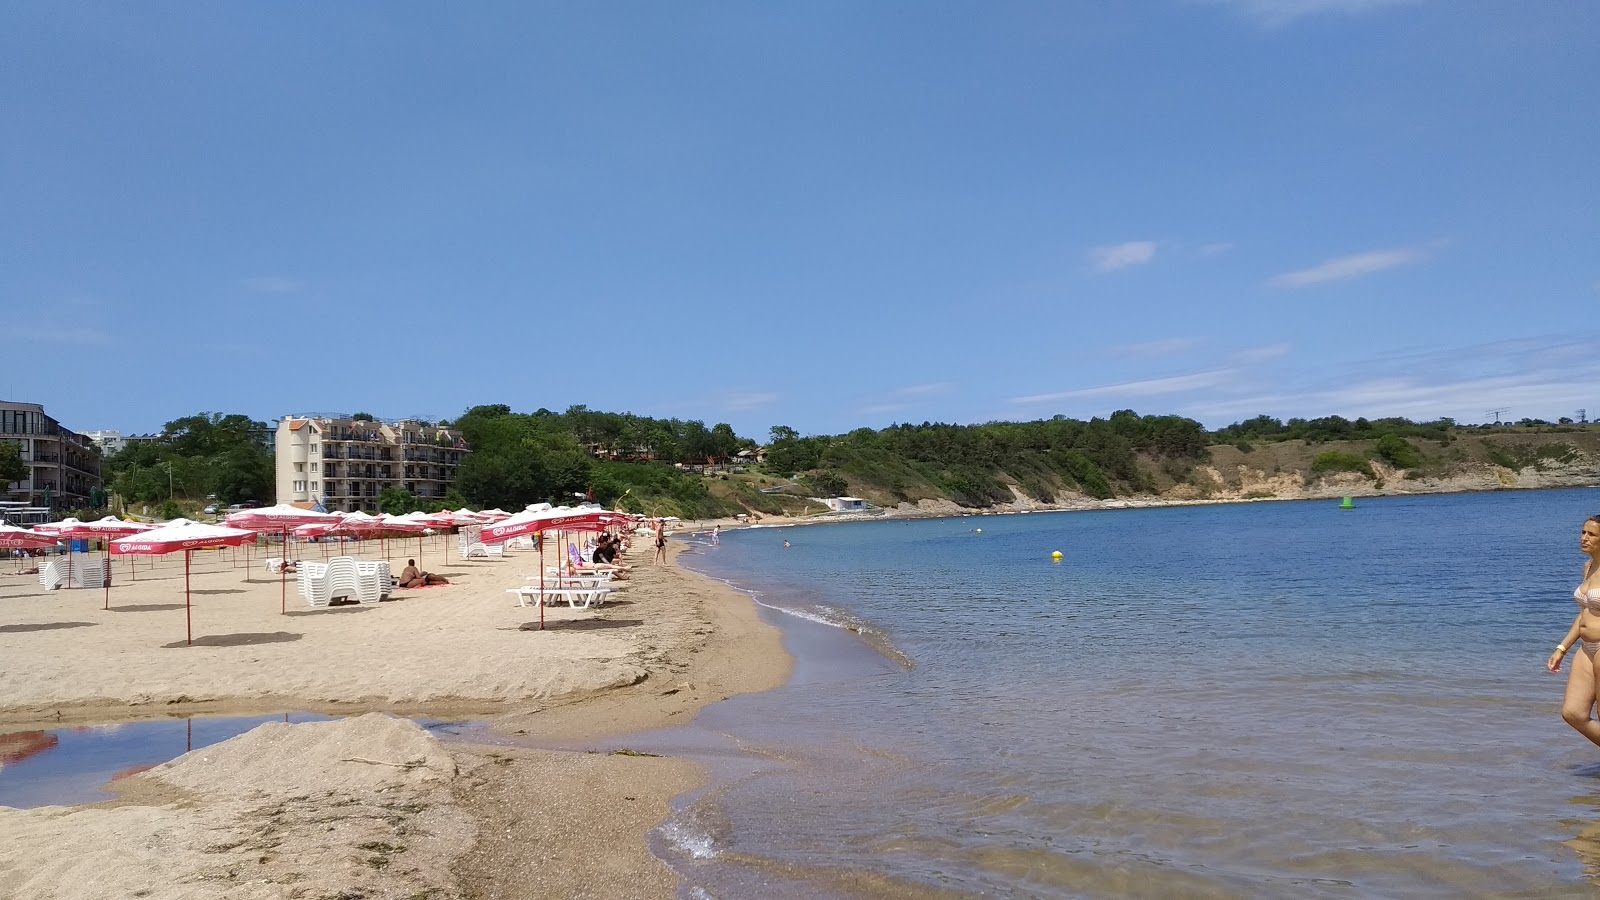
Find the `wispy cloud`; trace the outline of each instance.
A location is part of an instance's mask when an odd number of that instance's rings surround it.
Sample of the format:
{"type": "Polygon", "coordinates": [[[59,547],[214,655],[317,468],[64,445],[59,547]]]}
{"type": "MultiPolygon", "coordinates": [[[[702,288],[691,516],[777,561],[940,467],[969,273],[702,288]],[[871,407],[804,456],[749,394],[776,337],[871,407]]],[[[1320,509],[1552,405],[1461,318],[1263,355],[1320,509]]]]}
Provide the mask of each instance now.
{"type": "Polygon", "coordinates": [[[1256,365],[1283,357],[1289,353],[1291,345],[1287,343],[1277,343],[1247,349],[1235,352],[1231,358],[1237,365],[1256,365]]]}
{"type": "Polygon", "coordinates": [[[15,338],[25,343],[59,344],[88,346],[109,344],[112,340],[111,335],[97,328],[71,325],[58,326],[28,325],[9,325],[6,332],[7,338],[15,338]]]}
{"type": "Polygon", "coordinates": [[[1430,258],[1433,252],[1441,246],[1443,242],[1434,242],[1424,246],[1367,252],[1328,260],[1311,268],[1277,275],[1267,281],[1268,286],[1278,288],[1298,288],[1356,278],[1386,270],[1420,262],[1430,258]]]}
{"type": "Polygon", "coordinates": [[[714,402],[721,411],[730,412],[740,412],[757,410],[770,406],[778,400],[779,395],[775,393],[750,391],[736,391],[719,394],[714,398],[714,402]]]}
{"type": "Polygon", "coordinates": [[[1194,251],[1197,258],[1209,258],[1218,256],[1229,252],[1234,249],[1235,245],[1231,243],[1223,242],[1215,242],[1200,246],[1194,251]]]}
{"type": "Polygon", "coordinates": [[[908,386],[897,389],[891,392],[895,396],[913,397],[945,393],[954,386],[949,381],[908,386]]]}
{"type": "Polygon", "coordinates": [[[1149,241],[1137,241],[1097,247],[1091,250],[1088,255],[1091,267],[1094,271],[1104,273],[1151,262],[1156,255],[1157,243],[1149,241]]]}
{"type": "Polygon", "coordinates": [[[1227,368],[1200,372],[1184,375],[1138,381],[1051,393],[1025,396],[1009,399],[1008,403],[1016,405],[1031,405],[1071,399],[1086,399],[1112,397],[1125,397],[1129,398],[1155,396],[1215,387],[1227,383],[1237,375],[1236,369],[1227,368]]]}
{"type": "Polygon", "coordinates": [[[1321,15],[1355,15],[1416,4],[1423,0],[1190,0],[1196,3],[1228,9],[1264,28],[1272,29],[1284,27],[1304,18],[1321,15]]]}
{"type": "Polygon", "coordinates": [[[256,293],[273,294],[294,293],[299,291],[305,286],[300,282],[292,279],[281,277],[256,277],[244,279],[241,283],[246,290],[256,293]]]}
{"type": "Polygon", "coordinates": [[[900,411],[914,407],[928,399],[949,392],[955,385],[949,382],[938,382],[901,387],[876,396],[864,405],[857,408],[858,414],[869,415],[881,415],[900,411]]]}
{"type": "Polygon", "coordinates": [[[1114,355],[1142,359],[1162,358],[1184,353],[1204,343],[1204,337],[1176,337],[1123,345],[1111,348],[1109,352],[1114,355]]]}
{"type": "Polygon", "coordinates": [[[1181,412],[1216,426],[1258,414],[1311,417],[1336,414],[1350,418],[1392,416],[1430,419],[1446,416],[1465,422],[1489,421],[1488,409],[1509,408],[1513,419],[1526,417],[1551,419],[1573,415],[1576,409],[1593,403],[1591,386],[1600,381],[1600,361],[1591,350],[1600,335],[1527,338],[1464,346],[1414,348],[1376,355],[1279,379],[1268,390],[1241,390],[1224,397],[1210,396],[1181,408],[1181,412]]]}

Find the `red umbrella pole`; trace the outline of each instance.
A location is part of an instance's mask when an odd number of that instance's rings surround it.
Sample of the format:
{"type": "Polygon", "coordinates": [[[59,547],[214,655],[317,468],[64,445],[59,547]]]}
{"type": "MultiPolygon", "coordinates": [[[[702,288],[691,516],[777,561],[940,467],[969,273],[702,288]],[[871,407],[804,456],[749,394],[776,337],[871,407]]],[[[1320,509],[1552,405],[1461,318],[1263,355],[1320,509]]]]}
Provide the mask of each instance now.
{"type": "Polygon", "coordinates": [[[190,593],[190,551],[185,549],[185,577],[186,599],[186,643],[192,646],[192,611],[190,593]]]}
{"type": "Polygon", "coordinates": [[[543,533],[540,533],[539,540],[540,562],[539,572],[540,574],[540,595],[539,599],[540,619],[540,630],[544,630],[544,606],[545,602],[544,593],[545,570],[544,559],[544,549],[545,543],[543,533]]]}
{"type": "Polygon", "coordinates": [[[280,583],[281,605],[281,614],[286,614],[286,568],[288,561],[288,548],[289,544],[288,533],[286,529],[283,533],[284,554],[283,561],[280,565],[280,583]]]}

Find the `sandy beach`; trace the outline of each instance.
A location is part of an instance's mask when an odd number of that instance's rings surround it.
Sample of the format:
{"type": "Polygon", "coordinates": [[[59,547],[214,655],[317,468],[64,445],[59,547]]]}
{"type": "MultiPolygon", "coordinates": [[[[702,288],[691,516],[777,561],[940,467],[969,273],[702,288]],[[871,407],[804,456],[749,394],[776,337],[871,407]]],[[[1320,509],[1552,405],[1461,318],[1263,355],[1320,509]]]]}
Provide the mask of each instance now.
{"type": "MultiPolygon", "coordinates": [[[[186,644],[182,556],[137,560],[132,578],[119,558],[109,596],[92,589],[47,591],[8,561],[0,573],[0,733],[143,718],[307,710],[352,717],[333,722],[270,726],[119,782],[119,800],[86,806],[0,811],[0,897],[673,897],[677,877],[646,850],[645,834],[667,816],[670,798],[698,784],[698,768],[683,760],[440,743],[430,733],[390,713],[487,720],[498,731],[561,739],[587,739],[686,722],[703,706],[737,693],[775,688],[787,678],[789,663],[776,630],[761,622],[751,598],[674,566],[655,567],[642,539],[626,560],[635,567],[628,587],[594,610],[547,607],[520,607],[507,590],[540,570],[536,551],[509,551],[504,559],[445,560],[443,540],[425,541],[419,566],[450,578],[451,585],[403,592],[378,605],[309,609],[288,583],[288,615],[280,614],[280,580],[230,550],[196,553],[190,576],[194,643],[186,644]]],[[[414,539],[389,548],[395,571],[418,553],[414,539]]],[[[381,559],[376,544],[359,555],[381,559]]]]}

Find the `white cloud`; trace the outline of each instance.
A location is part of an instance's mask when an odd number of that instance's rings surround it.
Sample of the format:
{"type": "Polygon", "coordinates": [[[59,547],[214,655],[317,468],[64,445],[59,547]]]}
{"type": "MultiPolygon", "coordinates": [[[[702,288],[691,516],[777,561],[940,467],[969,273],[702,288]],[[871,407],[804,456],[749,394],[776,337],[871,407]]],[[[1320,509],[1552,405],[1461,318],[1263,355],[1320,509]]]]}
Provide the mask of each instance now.
{"type": "Polygon", "coordinates": [[[1183,353],[1203,343],[1204,339],[1199,337],[1179,337],[1135,343],[1112,348],[1110,352],[1115,355],[1144,359],[1165,357],[1183,353]]]}
{"type": "Polygon", "coordinates": [[[1368,252],[1329,260],[1308,269],[1277,275],[1267,281],[1268,286],[1279,288],[1298,288],[1351,279],[1386,270],[1423,261],[1429,258],[1432,250],[1441,245],[1437,242],[1423,247],[1405,248],[1368,252]]]}
{"type": "Polygon", "coordinates": [[[1250,348],[1235,352],[1231,358],[1237,365],[1255,365],[1285,356],[1290,352],[1291,345],[1286,342],[1250,348]]]}
{"type": "Polygon", "coordinates": [[[1109,272],[1132,266],[1147,264],[1154,259],[1157,247],[1156,242],[1144,241],[1136,241],[1097,247],[1088,253],[1091,266],[1095,272],[1109,272]]]}
{"type": "Polygon", "coordinates": [[[1224,242],[1217,242],[1203,245],[1196,249],[1195,255],[1200,258],[1209,258],[1221,255],[1234,249],[1235,244],[1224,242]]]}
{"type": "Polygon", "coordinates": [[[1217,387],[1233,379],[1237,373],[1235,369],[1220,369],[1177,376],[1122,383],[1097,387],[1013,398],[1006,402],[1016,405],[1028,405],[1052,402],[1068,399],[1082,399],[1112,397],[1143,397],[1184,392],[1190,390],[1217,387]]]}
{"type": "Polygon", "coordinates": [[[1420,0],[1191,0],[1206,5],[1226,8],[1264,28],[1278,28],[1286,26],[1300,19],[1320,15],[1357,15],[1385,9],[1417,4],[1420,0]]]}
{"type": "Polygon", "coordinates": [[[292,293],[300,291],[304,286],[301,282],[281,277],[257,277],[244,279],[241,283],[246,290],[257,293],[273,294],[292,293]]]}

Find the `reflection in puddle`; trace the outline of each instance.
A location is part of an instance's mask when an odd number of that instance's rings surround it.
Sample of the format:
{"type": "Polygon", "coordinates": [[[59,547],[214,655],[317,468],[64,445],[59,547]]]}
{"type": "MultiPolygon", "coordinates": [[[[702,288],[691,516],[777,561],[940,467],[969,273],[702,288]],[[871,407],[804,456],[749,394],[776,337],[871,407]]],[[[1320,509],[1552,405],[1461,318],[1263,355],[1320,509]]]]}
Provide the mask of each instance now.
{"type": "MultiPolygon", "coordinates": [[[[27,808],[48,805],[74,805],[112,800],[114,795],[104,789],[110,782],[147,770],[193,750],[219,743],[269,722],[295,723],[332,720],[330,716],[300,712],[249,717],[205,717],[146,721],[0,734],[0,806],[27,808]]],[[[442,738],[473,732],[478,724],[415,718],[417,723],[442,738]]]]}
{"type": "Polygon", "coordinates": [[[267,722],[302,722],[326,720],[330,717],[305,712],[251,717],[176,719],[66,728],[54,731],[32,731],[0,735],[0,805],[22,808],[101,802],[114,796],[102,788],[113,781],[165,763],[193,749],[221,742],[267,722]]]}

